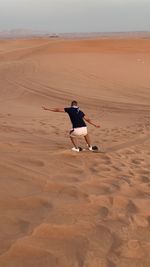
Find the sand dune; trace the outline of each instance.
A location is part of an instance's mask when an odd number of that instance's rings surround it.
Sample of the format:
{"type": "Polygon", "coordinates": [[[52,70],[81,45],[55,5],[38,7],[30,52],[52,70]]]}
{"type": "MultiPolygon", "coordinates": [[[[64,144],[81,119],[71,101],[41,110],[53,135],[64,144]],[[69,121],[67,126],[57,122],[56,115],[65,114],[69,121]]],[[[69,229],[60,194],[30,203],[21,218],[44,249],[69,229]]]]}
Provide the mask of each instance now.
{"type": "MultiPolygon", "coordinates": [[[[0,41],[0,198],[0,267],[31,267],[37,266],[49,267],[150,267],[150,261],[150,126],[150,39],[106,39],[84,40],[51,40],[42,39],[0,41]],[[75,153],[70,150],[71,146],[68,136],[70,122],[65,114],[50,113],[42,110],[40,106],[59,107],[69,106],[71,99],[77,99],[85,113],[94,120],[100,122],[102,128],[96,129],[89,126],[89,131],[93,144],[97,144],[104,152],[99,154],[87,152],[75,153]]],[[[78,142],[84,147],[84,143],[82,139],[78,142]]]]}

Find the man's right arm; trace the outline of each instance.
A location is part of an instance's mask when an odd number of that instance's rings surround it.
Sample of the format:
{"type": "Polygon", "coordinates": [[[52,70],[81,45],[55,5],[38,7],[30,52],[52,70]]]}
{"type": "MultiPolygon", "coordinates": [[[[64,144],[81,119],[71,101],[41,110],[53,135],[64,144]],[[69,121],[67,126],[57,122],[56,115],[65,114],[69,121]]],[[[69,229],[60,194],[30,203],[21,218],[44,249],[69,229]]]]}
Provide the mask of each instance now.
{"type": "Polygon", "coordinates": [[[100,128],[100,125],[96,124],[89,118],[84,116],[84,120],[90,124],[97,128],[100,128]]]}
{"type": "Polygon", "coordinates": [[[66,111],[62,108],[54,108],[50,109],[43,106],[42,105],[43,110],[55,112],[64,112],[66,111]]]}

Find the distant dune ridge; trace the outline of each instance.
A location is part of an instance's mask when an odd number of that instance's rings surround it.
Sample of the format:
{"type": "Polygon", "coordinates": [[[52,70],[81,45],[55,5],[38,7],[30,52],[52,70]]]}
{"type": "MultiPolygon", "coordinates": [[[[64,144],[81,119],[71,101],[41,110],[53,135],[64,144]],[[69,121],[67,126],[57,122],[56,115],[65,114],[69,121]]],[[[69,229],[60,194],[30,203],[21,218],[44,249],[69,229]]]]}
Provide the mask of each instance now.
{"type": "MultiPolygon", "coordinates": [[[[150,38],[100,38],[67,40],[61,37],[57,39],[48,38],[0,40],[0,49],[0,169],[0,267],[98,267],[150,267],[150,74],[150,38]],[[40,106],[57,107],[67,107],[73,99],[78,100],[82,110],[95,121],[101,124],[101,129],[89,127],[92,143],[99,146],[105,153],[98,154],[90,153],[78,153],[72,152],[68,132],[70,128],[70,123],[66,114],[51,113],[42,110],[40,106]]],[[[82,138],[78,143],[85,148],[82,138]]]]}
{"type": "Polygon", "coordinates": [[[53,37],[68,38],[82,38],[80,39],[87,38],[95,38],[99,37],[110,38],[114,37],[119,38],[136,38],[134,37],[141,38],[150,38],[150,31],[140,31],[112,32],[79,32],[57,33],[53,33],[46,31],[41,31],[29,29],[23,29],[19,28],[21,29],[6,30],[0,31],[0,39],[7,38],[5,39],[10,38],[14,39],[17,38],[26,38],[37,37],[35,38],[42,37],[50,37],[55,38],[53,37]]]}

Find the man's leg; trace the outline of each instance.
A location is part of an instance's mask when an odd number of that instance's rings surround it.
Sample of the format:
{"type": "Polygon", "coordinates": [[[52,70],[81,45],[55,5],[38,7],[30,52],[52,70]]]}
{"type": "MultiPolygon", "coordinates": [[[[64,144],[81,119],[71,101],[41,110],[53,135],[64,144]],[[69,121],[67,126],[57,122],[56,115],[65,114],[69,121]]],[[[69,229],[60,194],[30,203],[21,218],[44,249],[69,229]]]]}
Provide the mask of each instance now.
{"type": "Polygon", "coordinates": [[[88,135],[84,136],[86,142],[89,148],[90,146],[91,148],[91,144],[89,135],[87,134],[88,135]]]}
{"type": "Polygon", "coordinates": [[[71,143],[72,142],[75,148],[78,148],[77,144],[76,137],[72,137],[70,134],[71,143]]]}

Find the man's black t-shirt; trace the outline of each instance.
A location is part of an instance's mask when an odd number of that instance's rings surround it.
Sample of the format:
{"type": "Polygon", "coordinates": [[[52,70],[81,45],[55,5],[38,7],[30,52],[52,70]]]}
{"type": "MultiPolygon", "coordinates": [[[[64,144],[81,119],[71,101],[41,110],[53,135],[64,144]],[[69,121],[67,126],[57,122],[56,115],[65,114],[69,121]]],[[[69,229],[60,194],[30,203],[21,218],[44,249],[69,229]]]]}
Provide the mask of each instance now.
{"type": "Polygon", "coordinates": [[[70,107],[68,108],[64,108],[64,110],[67,114],[68,113],[69,116],[72,123],[73,128],[86,127],[86,125],[83,119],[85,115],[82,111],[80,111],[78,107],[70,107]]]}

